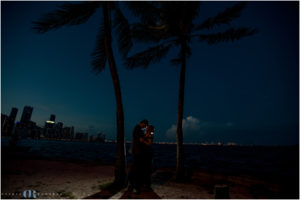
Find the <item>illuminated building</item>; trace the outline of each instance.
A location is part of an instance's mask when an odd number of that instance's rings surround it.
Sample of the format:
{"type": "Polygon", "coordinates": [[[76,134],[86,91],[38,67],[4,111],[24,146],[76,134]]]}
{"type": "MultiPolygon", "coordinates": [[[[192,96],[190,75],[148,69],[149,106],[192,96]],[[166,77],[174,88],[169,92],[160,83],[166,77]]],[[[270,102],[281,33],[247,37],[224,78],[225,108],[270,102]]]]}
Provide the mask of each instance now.
{"type": "Polygon", "coordinates": [[[45,122],[44,131],[44,137],[51,138],[55,138],[55,128],[54,130],[55,120],[54,122],[55,118],[55,115],[50,115],[50,120],[48,120],[45,122]]]}

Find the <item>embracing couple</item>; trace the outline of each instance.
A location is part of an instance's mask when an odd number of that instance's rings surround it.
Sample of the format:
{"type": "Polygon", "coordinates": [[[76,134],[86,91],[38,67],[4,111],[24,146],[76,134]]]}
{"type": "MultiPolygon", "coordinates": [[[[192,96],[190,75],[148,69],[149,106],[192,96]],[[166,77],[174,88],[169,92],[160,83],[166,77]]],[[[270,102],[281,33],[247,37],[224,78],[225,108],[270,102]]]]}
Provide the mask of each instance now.
{"type": "Polygon", "coordinates": [[[146,187],[147,189],[151,189],[151,184],[152,162],[152,147],[154,130],[154,126],[148,124],[148,120],[142,120],[139,124],[135,126],[133,133],[132,144],[133,164],[129,172],[129,177],[130,188],[136,193],[140,192],[141,187],[146,187]]]}

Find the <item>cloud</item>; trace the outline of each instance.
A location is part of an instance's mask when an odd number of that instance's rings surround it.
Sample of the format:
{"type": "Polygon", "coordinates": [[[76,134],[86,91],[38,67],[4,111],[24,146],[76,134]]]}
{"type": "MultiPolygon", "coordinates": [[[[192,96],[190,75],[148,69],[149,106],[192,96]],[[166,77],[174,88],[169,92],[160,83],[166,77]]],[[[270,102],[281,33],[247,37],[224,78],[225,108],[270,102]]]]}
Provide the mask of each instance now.
{"type": "MultiPolygon", "coordinates": [[[[182,126],[184,134],[194,133],[195,132],[199,132],[201,130],[200,127],[200,120],[192,116],[189,116],[184,119],[183,120],[182,126]]],[[[167,138],[172,139],[176,138],[177,125],[175,124],[174,124],[167,130],[166,134],[167,138]]]]}
{"type": "Polygon", "coordinates": [[[166,135],[168,139],[172,139],[176,138],[176,130],[177,126],[175,125],[173,125],[167,130],[166,135]]]}
{"type": "MultiPolygon", "coordinates": [[[[184,137],[188,137],[193,136],[190,138],[196,138],[200,137],[202,138],[212,134],[212,133],[216,131],[220,132],[220,130],[225,130],[229,128],[231,128],[235,125],[231,122],[223,123],[214,122],[210,121],[201,121],[195,117],[191,116],[189,116],[183,119],[183,133],[184,137]]],[[[174,124],[166,131],[166,138],[173,140],[177,139],[176,138],[177,126],[178,125],[174,124]]]]}

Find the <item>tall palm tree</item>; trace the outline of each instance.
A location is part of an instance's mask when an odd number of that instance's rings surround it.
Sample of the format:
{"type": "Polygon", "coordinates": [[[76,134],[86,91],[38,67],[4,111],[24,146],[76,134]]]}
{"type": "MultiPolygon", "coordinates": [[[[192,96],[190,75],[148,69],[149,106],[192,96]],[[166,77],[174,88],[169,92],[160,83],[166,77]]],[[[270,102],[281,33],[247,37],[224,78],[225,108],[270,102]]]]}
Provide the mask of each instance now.
{"type": "Polygon", "coordinates": [[[65,4],[59,7],[59,9],[45,15],[39,20],[34,22],[34,29],[39,33],[44,33],[50,30],[59,28],[63,26],[72,25],[78,25],[85,22],[95,13],[98,8],[102,8],[103,17],[100,21],[100,28],[98,33],[96,46],[92,54],[92,63],[94,71],[97,73],[101,72],[105,67],[107,62],[109,67],[113,83],[115,93],[117,114],[117,157],[115,167],[115,181],[114,179],[115,186],[121,187],[125,185],[126,165],[124,135],[124,117],[121,93],[120,83],[118,75],[114,56],[112,46],[112,29],[115,28],[118,39],[118,48],[124,57],[132,46],[129,33],[130,28],[128,23],[117,4],[114,2],[87,1],[89,2],[71,3],[65,4]],[[114,14],[112,21],[112,14],[114,14]]]}
{"type": "Polygon", "coordinates": [[[242,11],[245,6],[244,2],[238,3],[215,16],[204,21],[203,23],[195,24],[195,19],[199,12],[200,2],[146,2],[142,3],[132,3],[128,6],[134,14],[141,19],[140,22],[132,25],[132,36],[136,41],[154,43],[156,44],[147,49],[128,58],[126,62],[129,69],[140,67],[147,68],[151,62],[159,62],[162,58],[166,56],[170,49],[174,46],[179,48],[179,52],[178,57],[172,59],[172,63],[181,65],[180,73],[178,102],[177,121],[177,162],[176,177],[179,181],[184,178],[183,136],[182,126],[184,102],[185,72],[186,74],[186,60],[191,54],[190,46],[192,39],[197,38],[202,42],[208,42],[208,44],[214,44],[220,42],[240,40],[243,37],[252,35],[257,31],[254,29],[241,27],[237,28],[230,28],[223,32],[212,33],[208,31],[213,28],[219,25],[229,25],[232,20],[239,17],[242,11]]]}

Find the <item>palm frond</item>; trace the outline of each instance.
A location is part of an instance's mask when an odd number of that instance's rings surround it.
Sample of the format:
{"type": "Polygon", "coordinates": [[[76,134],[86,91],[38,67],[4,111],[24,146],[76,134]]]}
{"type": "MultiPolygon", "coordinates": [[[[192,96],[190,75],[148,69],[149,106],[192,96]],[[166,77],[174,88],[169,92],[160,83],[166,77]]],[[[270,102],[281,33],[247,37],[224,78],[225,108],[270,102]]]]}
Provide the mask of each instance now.
{"type": "Polygon", "coordinates": [[[162,9],[162,18],[165,18],[166,21],[173,23],[179,23],[177,22],[181,21],[184,23],[192,23],[194,19],[198,14],[199,13],[200,3],[197,1],[177,1],[173,2],[167,1],[163,1],[162,3],[161,1],[162,9]]]}
{"type": "Polygon", "coordinates": [[[183,18],[184,16],[184,22],[186,23],[190,23],[192,24],[194,19],[198,16],[200,8],[200,2],[198,1],[187,1],[186,3],[185,1],[184,9],[184,13],[183,18]]]}
{"type": "Polygon", "coordinates": [[[234,19],[240,17],[241,13],[244,8],[246,4],[246,2],[241,2],[239,3],[238,3],[232,7],[225,10],[224,12],[220,13],[214,17],[213,18],[209,18],[206,20],[201,24],[196,27],[196,30],[209,29],[214,28],[212,27],[217,26],[223,24],[228,24],[234,19]]]}
{"type": "Polygon", "coordinates": [[[52,29],[57,29],[65,25],[76,25],[81,24],[85,22],[93,15],[96,10],[100,5],[100,3],[98,2],[84,2],[82,3],[70,4],[66,4],[62,5],[59,9],[50,13],[44,15],[40,20],[32,22],[34,23],[33,28],[36,32],[40,33],[44,33],[52,29]]]}
{"type": "Polygon", "coordinates": [[[130,26],[127,20],[119,8],[116,8],[115,12],[114,23],[114,27],[116,28],[116,32],[118,39],[118,48],[121,53],[124,56],[122,57],[126,57],[131,48],[133,44],[132,43],[131,35],[130,26]]]}
{"type": "Polygon", "coordinates": [[[150,26],[146,24],[137,23],[132,25],[132,29],[131,30],[132,34],[132,38],[140,42],[158,42],[162,40],[170,38],[169,37],[167,28],[165,25],[159,26],[150,26]]]}
{"type": "Polygon", "coordinates": [[[221,32],[214,34],[200,34],[199,37],[201,41],[205,41],[209,43],[207,44],[213,44],[219,42],[232,41],[242,39],[240,38],[253,35],[258,32],[257,31],[256,29],[246,28],[241,28],[233,29],[235,28],[231,28],[226,31],[221,33],[221,32]]]}
{"type": "Polygon", "coordinates": [[[148,49],[139,53],[138,53],[131,57],[127,58],[126,64],[127,68],[132,69],[138,67],[142,67],[147,68],[150,63],[154,63],[158,62],[165,56],[166,56],[172,46],[172,44],[166,45],[161,44],[156,46],[155,46],[148,49]]]}
{"type": "Polygon", "coordinates": [[[133,14],[137,17],[139,17],[142,23],[150,24],[151,25],[155,25],[160,18],[160,15],[161,11],[158,5],[160,3],[156,2],[137,1],[130,1],[125,3],[127,6],[133,14]]]}
{"type": "Polygon", "coordinates": [[[96,46],[92,54],[92,63],[93,69],[96,73],[100,73],[105,67],[106,62],[107,58],[106,56],[105,41],[105,36],[104,27],[102,24],[99,29],[99,31],[97,37],[96,46]]]}

